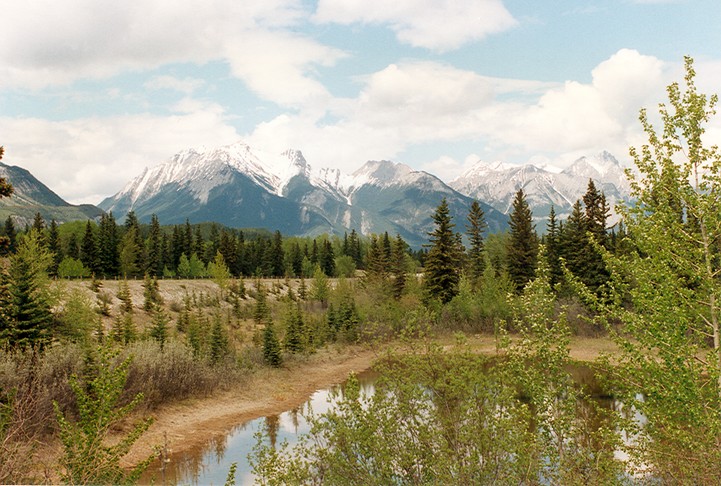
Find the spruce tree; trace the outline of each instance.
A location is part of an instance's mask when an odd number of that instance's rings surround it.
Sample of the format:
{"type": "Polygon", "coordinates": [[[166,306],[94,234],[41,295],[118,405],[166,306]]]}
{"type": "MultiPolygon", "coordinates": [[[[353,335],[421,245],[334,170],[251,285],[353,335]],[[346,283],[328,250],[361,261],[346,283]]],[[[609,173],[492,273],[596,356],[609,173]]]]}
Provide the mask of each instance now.
{"type": "Polygon", "coordinates": [[[407,245],[399,233],[394,240],[392,248],[391,267],[391,272],[393,276],[392,287],[393,295],[396,299],[400,299],[405,289],[407,277],[406,270],[406,265],[407,245]]]}
{"type": "Polygon", "coordinates": [[[282,363],[282,357],[280,344],[275,332],[274,325],[270,319],[265,322],[265,328],[263,334],[263,357],[265,362],[271,366],[276,367],[280,366],[282,363]]]}
{"type": "Polygon", "coordinates": [[[470,244],[468,252],[468,264],[470,278],[476,283],[480,280],[484,273],[485,269],[485,260],[486,258],[484,246],[484,237],[483,235],[487,228],[487,224],[485,220],[485,215],[478,201],[474,200],[471,205],[467,219],[468,221],[466,228],[470,244]]]}
{"type": "Polygon", "coordinates": [[[162,235],[159,221],[156,215],[154,213],[151,218],[150,230],[147,241],[147,245],[146,266],[145,271],[150,275],[157,277],[162,275],[164,261],[163,256],[162,235]]]}
{"type": "Polygon", "coordinates": [[[152,311],[152,321],[149,333],[150,337],[154,339],[159,345],[162,351],[168,338],[168,328],[169,317],[163,308],[158,305],[154,305],[152,311]]]}
{"type": "Polygon", "coordinates": [[[47,271],[52,261],[52,256],[41,242],[37,231],[33,229],[24,238],[18,248],[17,253],[11,256],[8,271],[0,271],[0,339],[11,347],[26,348],[46,345],[52,337],[53,318],[50,298],[47,292],[47,271]]]}
{"type": "Polygon", "coordinates": [[[60,240],[57,222],[52,218],[48,229],[47,246],[53,258],[49,271],[50,276],[56,276],[59,264],[62,260],[64,256],[60,240]]]}
{"type": "Polygon", "coordinates": [[[17,234],[13,220],[11,216],[8,216],[5,222],[4,227],[4,237],[0,239],[5,242],[0,244],[0,255],[13,253],[15,251],[17,243],[17,234]]]}
{"type": "Polygon", "coordinates": [[[425,261],[424,287],[428,297],[438,299],[443,303],[449,302],[458,292],[458,286],[460,279],[458,263],[459,259],[457,239],[453,231],[454,225],[451,218],[447,201],[444,197],[433,215],[435,230],[429,234],[430,238],[429,249],[425,261]]]}
{"type": "Polygon", "coordinates": [[[525,197],[523,190],[519,189],[516,194],[513,202],[509,220],[510,229],[507,262],[509,275],[516,287],[516,291],[520,292],[527,283],[535,276],[538,248],[538,240],[532,220],[532,213],[525,197]]]}
{"type": "Polygon", "coordinates": [[[100,269],[99,267],[97,251],[97,243],[94,231],[93,230],[93,225],[89,219],[86,223],[85,230],[80,249],[80,260],[86,268],[87,268],[94,274],[98,274],[100,269]]]}
{"type": "Polygon", "coordinates": [[[549,279],[552,289],[557,284],[562,281],[563,275],[560,258],[560,252],[559,229],[556,217],[555,208],[551,206],[544,239],[544,243],[546,248],[546,258],[548,262],[549,272],[549,279]]]}
{"type": "Polygon", "coordinates": [[[228,338],[223,327],[220,315],[215,315],[213,321],[213,325],[211,330],[209,346],[209,356],[211,364],[217,364],[228,352],[228,338]]]}
{"type": "Polygon", "coordinates": [[[98,267],[101,274],[105,276],[114,276],[118,274],[119,270],[119,241],[117,225],[112,213],[110,212],[101,216],[98,233],[97,244],[98,267]]]}
{"type": "Polygon", "coordinates": [[[284,348],[291,353],[300,353],[305,350],[304,341],[305,327],[301,312],[297,305],[291,302],[288,307],[285,320],[286,326],[286,332],[284,342],[284,348]]]}

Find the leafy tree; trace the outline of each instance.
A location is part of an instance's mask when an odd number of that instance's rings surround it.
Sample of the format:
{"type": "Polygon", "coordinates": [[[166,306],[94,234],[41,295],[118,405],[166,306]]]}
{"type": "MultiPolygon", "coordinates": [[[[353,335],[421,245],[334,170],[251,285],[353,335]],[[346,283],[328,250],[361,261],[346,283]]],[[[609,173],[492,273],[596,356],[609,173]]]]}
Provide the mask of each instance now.
{"type": "MultiPolygon", "coordinates": [[[[201,259],[199,258],[197,254],[193,253],[190,258],[188,263],[189,267],[189,276],[192,278],[201,278],[207,276],[208,272],[205,265],[201,259]]],[[[219,269],[222,273],[223,267],[227,273],[229,278],[229,272],[227,272],[227,267],[224,263],[224,266],[219,269]]]]}
{"type": "Polygon", "coordinates": [[[630,150],[639,174],[627,171],[632,187],[632,203],[620,210],[635,250],[619,255],[603,252],[611,274],[610,299],[599,300],[589,291],[583,292],[608,321],[624,323],[623,331],[616,336],[623,353],[613,374],[621,379],[615,384],[625,409],[638,411],[646,417],[647,425],[637,430],[635,440],[626,448],[632,463],[643,469],[643,474],[664,483],[715,484],[721,482],[721,450],[718,445],[721,434],[721,315],[718,298],[721,293],[721,261],[718,257],[718,245],[721,240],[721,154],[717,146],[705,147],[703,141],[707,125],[716,112],[717,95],[709,97],[696,91],[692,59],[686,57],[685,89],[674,83],[667,88],[668,104],[658,105],[662,129],[656,132],[645,110],[639,116],[649,143],[630,150]]]}
{"type": "Polygon", "coordinates": [[[187,278],[191,277],[191,269],[190,262],[184,252],[180,256],[178,265],[177,266],[177,273],[180,278],[187,278]]]}
{"type": "Polygon", "coordinates": [[[59,264],[57,273],[60,278],[73,278],[88,277],[91,275],[90,270],[86,268],[80,260],[67,256],[59,264]]]}
{"type": "Polygon", "coordinates": [[[429,297],[438,299],[443,303],[447,303],[457,294],[460,277],[458,264],[459,260],[459,254],[456,236],[453,231],[454,225],[451,218],[447,201],[444,197],[433,216],[435,227],[434,231],[429,233],[430,239],[428,254],[425,261],[424,288],[429,297]]]}
{"type": "Polygon", "coordinates": [[[319,264],[316,264],[310,291],[311,296],[314,300],[319,301],[325,308],[330,294],[330,285],[327,277],[321,268],[319,264]]]}
{"type": "Polygon", "coordinates": [[[70,386],[76,398],[78,409],[78,422],[73,422],[60,409],[58,403],[53,402],[60,431],[63,453],[60,459],[60,480],[68,484],[135,484],[156,455],[151,455],[130,470],[122,466],[121,461],[133,445],[149,427],[153,420],[149,418],[136,423],[130,432],[118,440],[110,440],[110,431],[119,423],[125,420],[143,399],[142,393],[137,395],[126,405],[121,407],[120,403],[132,359],[128,358],[119,364],[114,365],[114,355],[105,349],[100,349],[86,377],[82,380],[76,376],[71,377],[70,386]]]}
{"type": "Polygon", "coordinates": [[[538,248],[538,240],[532,220],[532,214],[525,197],[523,190],[519,189],[515,196],[509,218],[510,233],[509,237],[507,258],[509,275],[515,284],[518,292],[535,276],[538,248]]]}
{"type": "Polygon", "coordinates": [[[466,229],[470,244],[468,252],[469,273],[472,280],[477,283],[483,275],[485,270],[486,255],[484,249],[484,233],[487,229],[487,224],[485,220],[485,215],[478,201],[474,200],[471,205],[467,219],[468,223],[466,229]]]}
{"type": "Polygon", "coordinates": [[[208,273],[213,280],[223,292],[227,289],[231,275],[227,265],[225,263],[222,253],[217,252],[213,261],[208,264],[208,273]]]}

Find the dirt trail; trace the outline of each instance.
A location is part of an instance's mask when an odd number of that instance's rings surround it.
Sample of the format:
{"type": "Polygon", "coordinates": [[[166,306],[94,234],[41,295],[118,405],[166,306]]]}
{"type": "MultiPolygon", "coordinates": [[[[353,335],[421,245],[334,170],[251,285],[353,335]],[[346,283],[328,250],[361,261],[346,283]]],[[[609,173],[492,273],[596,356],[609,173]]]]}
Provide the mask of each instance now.
{"type": "Polygon", "coordinates": [[[211,438],[228,432],[236,425],[252,419],[282,412],[301,405],[315,391],[344,381],[351,372],[360,372],[369,368],[378,357],[377,352],[366,348],[353,347],[338,351],[327,351],[310,357],[307,361],[278,369],[262,369],[252,375],[247,382],[207,398],[188,400],[181,403],[164,406],[153,412],[155,421],[151,427],[139,440],[126,458],[128,464],[133,464],[152,453],[153,447],[166,444],[170,452],[177,452],[196,448],[208,442],[211,438]]]}

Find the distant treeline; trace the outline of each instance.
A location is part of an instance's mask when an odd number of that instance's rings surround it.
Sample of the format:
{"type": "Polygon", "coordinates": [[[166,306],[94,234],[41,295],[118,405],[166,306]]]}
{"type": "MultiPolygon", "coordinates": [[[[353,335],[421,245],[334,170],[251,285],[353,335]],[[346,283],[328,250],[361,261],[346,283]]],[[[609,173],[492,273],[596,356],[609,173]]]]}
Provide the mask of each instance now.
{"type": "MultiPolygon", "coordinates": [[[[33,228],[40,231],[47,247],[55,256],[50,272],[52,276],[68,277],[95,276],[101,278],[156,276],[160,277],[201,278],[207,276],[207,265],[220,253],[233,276],[292,277],[311,277],[317,265],[328,276],[342,275],[350,276],[358,269],[366,269],[369,250],[375,245],[390,252],[392,238],[387,234],[363,238],[354,229],[342,236],[290,237],[264,229],[235,229],[212,223],[164,225],[153,214],[150,224],[141,224],[133,212],[129,213],[122,224],[118,224],[111,212],[103,215],[99,221],[76,221],[59,225],[53,220],[47,222],[37,213],[32,225],[21,230],[15,228],[12,218],[8,218],[0,229],[0,235],[6,236],[6,244],[0,250],[0,256],[11,254],[16,250],[19,234],[33,228]]],[[[406,246],[407,254],[421,265],[425,254],[424,250],[415,251],[406,246]]]]}

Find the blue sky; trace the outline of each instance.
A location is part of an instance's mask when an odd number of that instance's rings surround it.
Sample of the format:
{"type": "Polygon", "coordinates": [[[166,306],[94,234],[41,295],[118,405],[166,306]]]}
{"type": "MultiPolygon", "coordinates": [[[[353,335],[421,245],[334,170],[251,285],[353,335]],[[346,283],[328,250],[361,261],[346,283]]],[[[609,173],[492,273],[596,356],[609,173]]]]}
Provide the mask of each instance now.
{"type": "MultiPolygon", "coordinates": [[[[666,84],[681,79],[683,55],[694,56],[699,88],[708,93],[721,93],[721,8],[716,0],[556,0],[397,0],[390,2],[363,0],[150,0],[122,2],[102,0],[29,0],[4,6],[0,22],[0,143],[6,147],[5,163],[25,167],[69,201],[95,203],[121,189],[129,179],[187,147],[214,147],[242,140],[259,149],[278,153],[288,148],[299,148],[314,167],[338,167],[349,173],[371,159],[391,159],[451,180],[479,160],[562,165],[606,149],[624,161],[629,146],[643,143],[637,119],[638,110],[664,101],[666,84]]],[[[707,133],[709,142],[721,143],[721,124],[716,120],[707,133]]]]}

